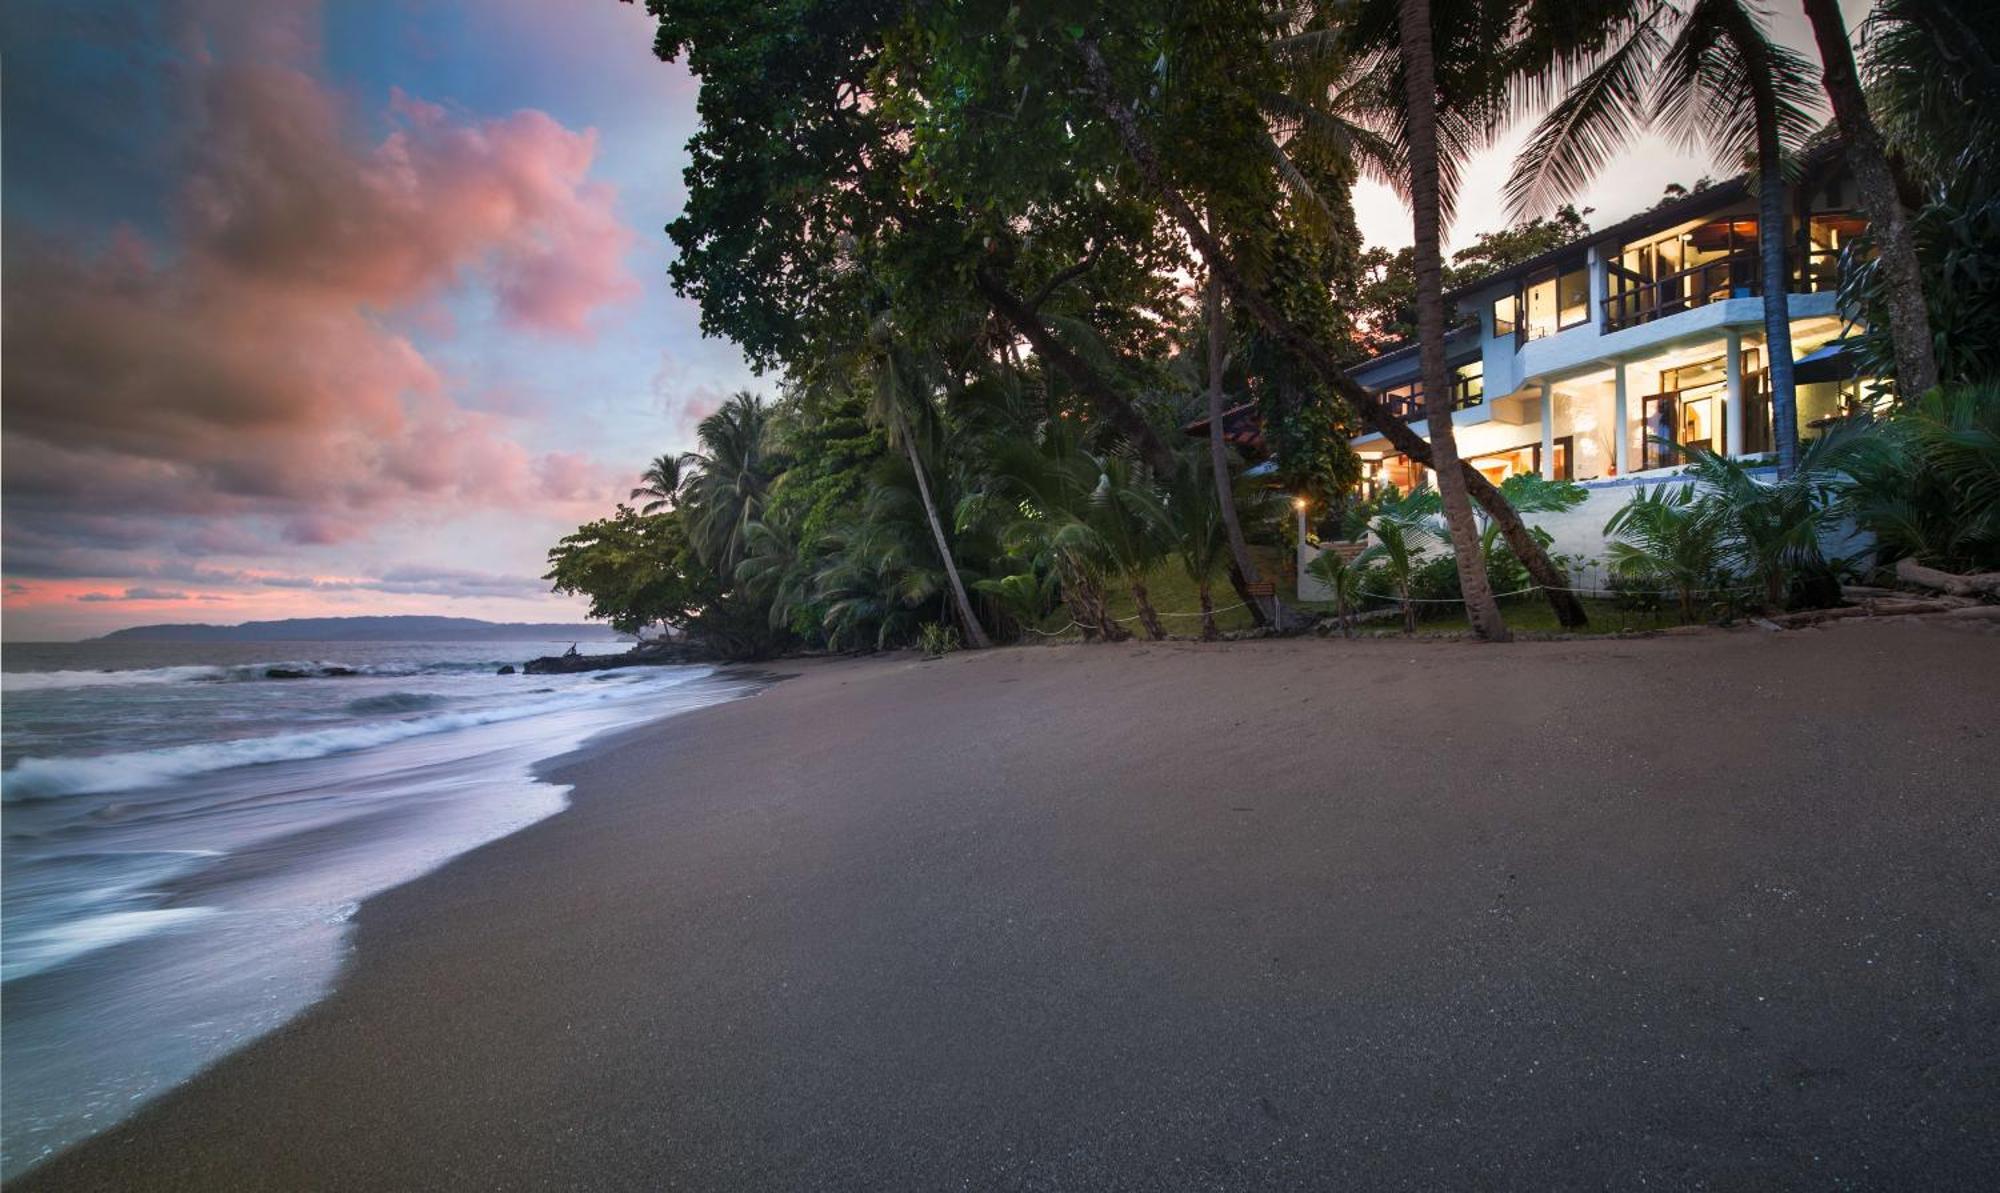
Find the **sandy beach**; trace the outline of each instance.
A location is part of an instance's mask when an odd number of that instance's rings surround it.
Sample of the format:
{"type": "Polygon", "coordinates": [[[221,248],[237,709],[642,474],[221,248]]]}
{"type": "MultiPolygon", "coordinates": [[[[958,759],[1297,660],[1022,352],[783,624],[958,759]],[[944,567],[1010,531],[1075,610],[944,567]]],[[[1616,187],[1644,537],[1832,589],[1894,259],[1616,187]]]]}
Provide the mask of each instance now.
{"type": "Polygon", "coordinates": [[[26,1175],[19,1189],[226,1189],[1983,1188],[2000,1165],[2000,635],[1971,627],[1848,623],[1816,630],[1480,646],[1385,640],[1063,647],[791,665],[765,693],[604,740],[548,769],[575,789],[572,808],[366,903],[338,991],[302,1017],[109,1132],[26,1175]]]}

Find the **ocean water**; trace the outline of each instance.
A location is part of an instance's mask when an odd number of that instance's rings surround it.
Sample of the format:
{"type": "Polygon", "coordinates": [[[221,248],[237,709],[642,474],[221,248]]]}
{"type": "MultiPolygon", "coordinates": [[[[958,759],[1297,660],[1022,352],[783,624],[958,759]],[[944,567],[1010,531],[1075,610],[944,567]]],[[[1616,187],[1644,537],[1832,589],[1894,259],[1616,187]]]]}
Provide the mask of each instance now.
{"type": "Polygon", "coordinates": [[[360,900],[564,808],[567,789],[534,780],[531,767],[602,732],[745,695],[756,683],[701,667],[634,668],[567,676],[497,675],[499,666],[562,651],[567,643],[16,644],[5,647],[0,687],[0,995],[0,1179],[122,1118],[145,1101],[295,1015],[330,989],[347,946],[348,922],[360,900]]]}

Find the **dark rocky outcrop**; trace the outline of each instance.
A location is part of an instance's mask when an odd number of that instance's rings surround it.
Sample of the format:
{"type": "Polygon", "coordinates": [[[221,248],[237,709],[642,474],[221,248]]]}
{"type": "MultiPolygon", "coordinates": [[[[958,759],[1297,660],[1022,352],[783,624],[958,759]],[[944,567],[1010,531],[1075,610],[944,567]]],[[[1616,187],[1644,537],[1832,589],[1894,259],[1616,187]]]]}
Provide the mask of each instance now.
{"type": "Polygon", "coordinates": [[[517,674],[517,668],[511,664],[501,666],[496,673],[503,676],[512,675],[517,674]]]}
{"type": "Polygon", "coordinates": [[[562,674],[600,671],[635,666],[662,665],[683,665],[715,661],[716,656],[705,648],[683,643],[648,643],[619,654],[569,654],[543,657],[528,661],[522,669],[525,674],[562,674]]]}

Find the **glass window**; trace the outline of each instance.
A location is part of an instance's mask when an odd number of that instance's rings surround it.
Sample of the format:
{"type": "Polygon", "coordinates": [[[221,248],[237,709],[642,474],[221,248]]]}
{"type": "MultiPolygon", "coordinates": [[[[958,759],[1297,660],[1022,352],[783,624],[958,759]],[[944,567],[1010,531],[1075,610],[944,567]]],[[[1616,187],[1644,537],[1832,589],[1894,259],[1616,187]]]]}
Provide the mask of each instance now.
{"type": "Polygon", "coordinates": [[[1456,368],[1454,379],[1454,408],[1464,408],[1479,405],[1483,400],[1483,360],[1476,360],[1456,368]]]}
{"type": "Polygon", "coordinates": [[[1532,340],[1546,337],[1566,328],[1590,322],[1588,271],[1583,261],[1575,260],[1563,267],[1539,272],[1525,279],[1519,291],[1519,304],[1522,310],[1522,321],[1518,339],[1532,340]]]}
{"type": "Polygon", "coordinates": [[[1528,341],[1553,335],[1558,329],[1556,314],[1556,283],[1553,275],[1527,283],[1521,296],[1524,309],[1523,334],[1528,341]]]}
{"type": "Polygon", "coordinates": [[[1493,336],[1512,336],[1516,332],[1517,314],[1517,304],[1515,296],[1509,295],[1495,301],[1493,305],[1493,336]]]}
{"type": "Polygon", "coordinates": [[[1580,267],[1561,274],[1557,280],[1557,296],[1559,328],[1567,328],[1577,326],[1590,321],[1590,289],[1588,270],[1580,267]]]}

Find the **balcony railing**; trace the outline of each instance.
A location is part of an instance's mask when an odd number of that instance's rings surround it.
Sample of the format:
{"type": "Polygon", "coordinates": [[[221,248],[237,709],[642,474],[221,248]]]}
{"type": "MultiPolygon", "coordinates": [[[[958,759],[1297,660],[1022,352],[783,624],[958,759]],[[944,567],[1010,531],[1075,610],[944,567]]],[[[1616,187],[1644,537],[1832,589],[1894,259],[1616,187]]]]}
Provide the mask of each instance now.
{"type": "MultiPolygon", "coordinates": [[[[1762,277],[1759,253],[1737,253],[1651,281],[1613,264],[1607,266],[1610,286],[1621,288],[1603,300],[1607,332],[1634,326],[1728,298],[1761,296],[1762,277]]],[[[1840,251],[1815,244],[1800,255],[1799,268],[1791,281],[1793,293],[1814,293],[1837,289],[1840,251]]]]}
{"type": "Polygon", "coordinates": [[[1760,292],[1759,256],[1754,253],[1737,253],[1651,281],[1615,265],[1609,267],[1610,283],[1619,289],[1604,299],[1606,331],[1638,325],[1727,298],[1757,296],[1760,292]]]}
{"type": "MultiPolygon", "coordinates": [[[[1428,417],[1421,383],[1419,382],[1382,392],[1378,395],[1392,415],[1406,422],[1420,421],[1428,417]]],[[[1453,399],[1451,408],[1454,412],[1479,406],[1484,402],[1483,387],[1475,391],[1473,386],[1479,379],[1457,378],[1453,385],[1453,399]]]]}

